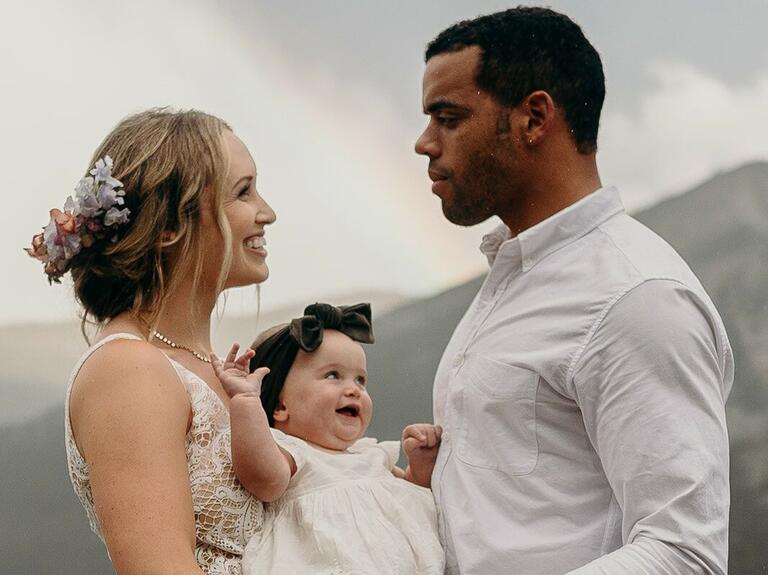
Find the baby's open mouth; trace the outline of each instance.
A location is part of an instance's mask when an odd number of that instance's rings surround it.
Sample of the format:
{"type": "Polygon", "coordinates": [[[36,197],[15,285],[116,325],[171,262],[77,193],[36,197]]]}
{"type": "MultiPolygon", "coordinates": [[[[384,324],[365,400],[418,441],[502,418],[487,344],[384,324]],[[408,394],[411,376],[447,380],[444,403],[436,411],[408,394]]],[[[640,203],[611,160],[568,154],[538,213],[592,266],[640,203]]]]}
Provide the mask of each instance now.
{"type": "Polygon", "coordinates": [[[336,412],[345,415],[352,417],[357,417],[359,414],[359,408],[355,406],[351,405],[337,409],[336,412]]]}

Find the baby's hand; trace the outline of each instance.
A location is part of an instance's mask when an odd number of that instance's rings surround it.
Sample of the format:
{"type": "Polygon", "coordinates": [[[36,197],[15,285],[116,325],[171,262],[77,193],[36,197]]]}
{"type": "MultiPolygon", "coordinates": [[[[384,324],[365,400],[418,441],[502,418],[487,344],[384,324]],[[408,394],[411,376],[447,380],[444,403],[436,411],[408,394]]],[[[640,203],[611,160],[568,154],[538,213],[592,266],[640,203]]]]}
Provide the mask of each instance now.
{"type": "Polygon", "coordinates": [[[442,427],[429,424],[411,424],[402,431],[402,446],[408,460],[408,467],[405,474],[407,480],[425,487],[431,487],[431,476],[439,448],[442,431],[442,427]]]}
{"type": "Polygon", "coordinates": [[[269,373],[269,368],[264,367],[256,369],[253,373],[249,373],[249,363],[255,352],[250,348],[238,358],[239,344],[235,343],[224,361],[219,358],[212,352],[210,357],[215,374],[220,380],[225,391],[230,398],[242,394],[259,397],[263,378],[269,373]]]}

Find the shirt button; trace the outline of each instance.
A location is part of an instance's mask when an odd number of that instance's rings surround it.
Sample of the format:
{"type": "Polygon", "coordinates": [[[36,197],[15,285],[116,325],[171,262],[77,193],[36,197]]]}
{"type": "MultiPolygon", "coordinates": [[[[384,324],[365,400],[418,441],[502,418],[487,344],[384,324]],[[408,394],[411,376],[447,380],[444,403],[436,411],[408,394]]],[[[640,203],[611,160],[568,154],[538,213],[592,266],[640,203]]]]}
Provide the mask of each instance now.
{"type": "Polygon", "coordinates": [[[464,353],[460,353],[455,356],[454,361],[453,363],[455,368],[461,367],[464,361],[464,353]]]}
{"type": "Polygon", "coordinates": [[[523,261],[523,263],[524,267],[529,268],[530,268],[532,264],[532,260],[529,258],[525,258],[523,261]]]}

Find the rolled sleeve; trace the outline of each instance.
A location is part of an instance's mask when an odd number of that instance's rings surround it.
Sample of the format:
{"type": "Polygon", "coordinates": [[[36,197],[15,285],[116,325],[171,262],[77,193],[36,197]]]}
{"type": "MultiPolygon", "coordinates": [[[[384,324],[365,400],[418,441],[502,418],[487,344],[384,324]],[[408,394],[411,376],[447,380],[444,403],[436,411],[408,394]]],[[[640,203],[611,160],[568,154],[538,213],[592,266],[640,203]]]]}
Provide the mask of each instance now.
{"type": "Polygon", "coordinates": [[[727,570],[729,493],[729,456],[724,404],[732,381],[732,362],[722,326],[694,292],[673,280],[652,280],[642,283],[618,299],[599,322],[573,369],[573,381],[586,429],[622,512],[622,547],[574,571],[573,575],[610,574],[725,574],[727,570]]]}

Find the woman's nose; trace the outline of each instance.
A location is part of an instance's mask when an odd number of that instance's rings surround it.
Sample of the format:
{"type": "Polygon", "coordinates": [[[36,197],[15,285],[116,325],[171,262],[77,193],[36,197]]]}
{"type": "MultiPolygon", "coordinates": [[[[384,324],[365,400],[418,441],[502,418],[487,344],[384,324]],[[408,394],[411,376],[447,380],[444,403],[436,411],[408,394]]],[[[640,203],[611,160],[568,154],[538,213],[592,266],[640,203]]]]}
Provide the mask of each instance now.
{"type": "Polygon", "coordinates": [[[257,222],[266,225],[274,223],[276,220],[276,214],[269,204],[262,198],[260,198],[260,203],[259,207],[257,211],[257,222]]]}

